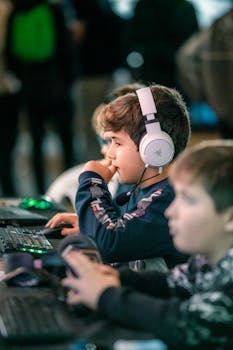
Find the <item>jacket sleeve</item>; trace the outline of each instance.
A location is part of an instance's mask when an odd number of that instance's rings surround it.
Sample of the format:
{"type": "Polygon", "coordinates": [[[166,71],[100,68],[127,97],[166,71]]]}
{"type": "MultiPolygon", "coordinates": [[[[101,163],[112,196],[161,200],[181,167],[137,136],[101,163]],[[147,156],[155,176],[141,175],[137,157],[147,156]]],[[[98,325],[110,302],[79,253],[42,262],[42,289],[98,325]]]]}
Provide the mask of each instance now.
{"type": "Polygon", "coordinates": [[[133,271],[129,269],[120,269],[120,279],[121,285],[133,288],[140,292],[145,293],[149,295],[153,295],[153,296],[166,298],[172,296],[171,290],[168,284],[167,277],[167,273],[156,271],[142,271],[144,272],[137,271],[133,271]]]}
{"type": "Polygon", "coordinates": [[[205,269],[209,268],[204,257],[197,256],[199,258],[190,257],[187,263],[178,265],[172,269],[168,270],[167,272],[153,271],[138,271],[136,272],[129,269],[123,268],[119,269],[119,273],[121,284],[125,287],[129,287],[135,289],[139,292],[146,293],[146,294],[162,298],[177,297],[180,299],[186,299],[190,297],[195,291],[196,276],[198,276],[198,268],[205,266],[205,269]],[[198,260],[199,264],[197,267],[197,261],[198,260]]]}
{"type": "MultiPolygon", "coordinates": [[[[233,310],[232,293],[227,294],[226,291],[217,291],[195,294],[191,297],[185,300],[181,300],[178,298],[160,299],[144,294],[136,292],[127,287],[118,288],[112,287],[105,290],[100,297],[98,305],[100,312],[106,317],[111,320],[133,329],[144,331],[151,333],[157,338],[162,339],[167,345],[173,349],[180,348],[187,346],[201,346],[201,349],[208,349],[204,345],[223,344],[233,344],[232,333],[233,310]]],[[[232,289],[232,285],[228,290],[232,289]]]]}
{"type": "Polygon", "coordinates": [[[166,194],[161,194],[155,193],[145,200],[146,204],[135,208],[134,212],[130,212],[120,215],[119,210],[113,201],[106,184],[100,176],[93,172],[83,172],[79,178],[79,186],[76,197],[76,209],[79,219],[80,232],[90,236],[96,240],[103,259],[109,262],[125,262],[137,259],[153,257],[165,257],[173,253],[175,249],[173,245],[171,237],[169,234],[167,220],[164,215],[164,211],[171,199],[168,200],[166,194]]]}

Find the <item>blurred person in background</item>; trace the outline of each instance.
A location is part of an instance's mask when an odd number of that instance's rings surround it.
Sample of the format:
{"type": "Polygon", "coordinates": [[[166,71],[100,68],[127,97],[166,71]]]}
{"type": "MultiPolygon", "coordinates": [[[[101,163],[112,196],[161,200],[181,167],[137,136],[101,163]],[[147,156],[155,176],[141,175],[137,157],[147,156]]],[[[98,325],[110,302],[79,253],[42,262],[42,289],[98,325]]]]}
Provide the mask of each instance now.
{"type": "Polygon", "coordinates": [[[190,36],[199,29],[196,13],[192,3],[186,0],[139,0],[136,5],[134,11],[134,15],[125,23],[122,38],[123,51],[127,66],[130,69],[133,79],[139,80],[145,83],[153,81],[158,84],[162,84],[171,87],[178,87],[177,82],[175,68],[175,53],[179,46],[190,36]]]}
{"type": "Polygon", "coordinates": [[[68,168],[73,165],[73,105],[71,95],[71,88],[73,76],[72,63],[72,48],[70,40],[70,35],[65,24],[65,20],[60,3],[54,3],[44,0],[12,0],[13,9],[9,18],[7,35],[6,40],[6,54],[8,67],[13,71],[20,81],[22,85],[20,97],[20,104],[22,112],[28,117],[29,124],[32,140],[32,160],[38,192],[41,194],[46,190],[45,162],[43,148],[44,136],[50,125],[55,129],[60,138],[63,150],[63,163],[64,169],[68,168]]]}
{"type": "Polygon", "coordinates": [[[8,20],[11,10],[11,5],[9,1],[4,0],[0,0],[0,113],[4,127],[0,140],[0,176],[1,192],[2,196],[15,196],[16,194],[15,181],[13,173],[13,153],[16,142],[19,114],[19,105],[18,101],[19,97],[20,83],[11,72],[7,71],[6,69],[4,53],[5,45],[5,38],[8,20]]]}
{"type": "Polygon", "coordinates": [[[218,18],[209,26],[203,29],[189,38],[179,49],[176,55],[177,75],[183,90],[191,102],[207,102],[217,116],[217,128],[222,138],[233,138],[233,39],[233,7],[218,18]]]}
{"type": "Polygon", "coordinates": [[[75,10],[78,21],[73,22],[72,31],[77,43],[77,52],[79,68],[79,73],[77,81],[74,88],[74,98],[77,104],[76,111],[78,138],[80,140],[77,155],[77,162],[84,162],[90,159],[98,159],[100,155],[99,147],[93,130],[91,127],[91,119],[96,106],[102,103],[103,97],[113,89],[113,72],[120,66],[121,58],[120,50],[118,45],[121,25],[122,21],[112,10],[108,0],[73,0],[73,6],[75,10]]]}

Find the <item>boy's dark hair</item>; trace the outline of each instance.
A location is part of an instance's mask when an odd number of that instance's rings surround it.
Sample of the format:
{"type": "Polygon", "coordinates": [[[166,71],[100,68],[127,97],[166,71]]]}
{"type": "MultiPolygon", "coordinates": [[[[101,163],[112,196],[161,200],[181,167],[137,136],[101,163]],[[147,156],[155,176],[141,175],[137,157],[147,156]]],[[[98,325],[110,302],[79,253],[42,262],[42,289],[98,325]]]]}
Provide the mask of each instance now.
{"type": "Polygon", "coordinates": [[[116,88],[106,95],[103,101],[100,105],[96,107],[95,111],[93,112],[92,123],[92,127],[96,133],[100,135],[102,131],[101,122],[100,124],[98,115],[99,117],[100,112],[104,107],[107,104],[115,100],[115,99],[128,93],[135,93],[136,90],[145,87],[145,85],[138,82],[134,82],[136,83],[131,83],[122,85],[116,88]]]}
{"type": "Polygon", "coordinates": [[[177,178],[182,179],[182,174],[185,174],[185,178],[191,183],[200,183],[205,189],[214,201],[215,207],[218,212],[221,212],[230,207],[233,206],[233,182],[232,178],[233,170],[233,140],[210,140],[208,141],[204,141],[188,149],[181,154],[170,168],[170,174],[169,174],[171,181],[177,178]]]}
{"type": "MultiPolygon", "coordinates": [[[[160,85],[151,85],[151,90],[154,97],[157,112],[156,117],[158,117],[162,130],[169,134],[174,143],[175,149],[175,158],[186,146],[190,137],[190,125],[189,114],[182,96],[180,94],[177,90],[160,85]]],[[[136,93],[129,93],[116,99],[107,105],[102,111],[100,117],[100,122],[105,132],[106,131],[112,131],[117,132],[121,130],[127,132],[136,145],[139,146],[140,141],[146,130],[138,98],[136,93]]]]}
{"type": "Polygon", "coordinates": [[[125,95],[128,93],[135,93],[136,90],[141,88],[145,87],[145,85],[139,82],[135,82],[135,83],[124,84],[124,85],[118,87],[113,90],[108,94],[105,96],[104,103],[109,103],[113,101],[118,97],[125,95]]]}

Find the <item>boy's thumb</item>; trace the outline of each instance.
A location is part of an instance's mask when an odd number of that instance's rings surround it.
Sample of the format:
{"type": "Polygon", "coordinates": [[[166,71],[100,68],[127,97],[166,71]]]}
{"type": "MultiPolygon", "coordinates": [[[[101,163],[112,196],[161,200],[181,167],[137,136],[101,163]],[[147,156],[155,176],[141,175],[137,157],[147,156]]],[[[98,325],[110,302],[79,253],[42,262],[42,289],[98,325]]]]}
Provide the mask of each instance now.
{"type": "Polygon", "coordinates": [[[111,164],[111,165],[108,166],[108,170],[109,169],[112,176],[116,173],[117,168],[111,164]]]}

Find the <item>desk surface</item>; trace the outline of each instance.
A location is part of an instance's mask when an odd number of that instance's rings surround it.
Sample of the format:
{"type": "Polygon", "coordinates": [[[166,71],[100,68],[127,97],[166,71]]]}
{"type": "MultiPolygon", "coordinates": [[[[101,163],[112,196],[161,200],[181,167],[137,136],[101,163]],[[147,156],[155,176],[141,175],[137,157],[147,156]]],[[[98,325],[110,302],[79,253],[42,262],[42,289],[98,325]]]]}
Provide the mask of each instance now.
{"type": "MultiPolygon", "coordinates": [[[[76,313],[71,315],[77,332],[77,341],[72,343],[50,344],[19,344],[11,345],[2,343],[0,338],[0,350],[39,350],[41,349],[46,350],[70,350],[79,349],[78,342],[85,338],[90,342],[97,345],[96,350],[107,350],[111,349],[115,341],[119,339],[150,339],[154,337],[150,334],[149,334],[124,328],[101,318],[99,314],[91,311],[85,314],[76,313]]],[[[16,293],[18,289],[15,287],[10,287],[5,284],[5,282],[0,282],[0,297],[4,296],[4,293],[16,293]]],[[[61,240],[49,239],[55,249],[61,240]]],[[[42,287],[32,287],[30,291],[31,293],[40,291],[42,287]]],[[[20,293],[28,293],[28,288],[20,288],[20,293]]],[[[3,270],[3,266],[1,265],[2,259],[0,259],[0,270],[3,270]]],[[[6,198],[4,202],[0,201],[0,205],[5,205],[6,198]]],[[[10,205],[17,205],[15,202],[10,205]]],[[[9,204],[8,200],[7,204],[9,204]]]]}
{"type": "MultiPolygon", "coordinates": [[[[71,343],[29,344],[19,344],[12,345],[1,343],[0,348],[3,350],[37,350],[41,349],[56,350],[75,350],[74,344],[78,344],[82,339],[86,339],[97,346],[96,350],[110,350],[117,339],[150,339],[154,337],[149,334],[128,329],[122,327],[103,319],[98,313],[90,311],[83,313],[72,310],[72,313],[70,310],[70,318],[73,324],[77,338],[71,343]]],[[[28,295],[35,293],[45,294],[43,292],[52,290],[47,288],[37,287],[29,288],[9,287],[3,281],[0,285],[0,308],[1,306],[1,298],[4,298],[4,295],[16,294],[18,293],[28,295]]]]}

